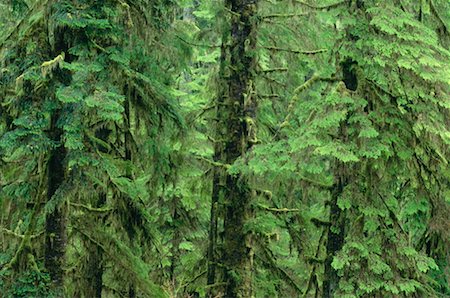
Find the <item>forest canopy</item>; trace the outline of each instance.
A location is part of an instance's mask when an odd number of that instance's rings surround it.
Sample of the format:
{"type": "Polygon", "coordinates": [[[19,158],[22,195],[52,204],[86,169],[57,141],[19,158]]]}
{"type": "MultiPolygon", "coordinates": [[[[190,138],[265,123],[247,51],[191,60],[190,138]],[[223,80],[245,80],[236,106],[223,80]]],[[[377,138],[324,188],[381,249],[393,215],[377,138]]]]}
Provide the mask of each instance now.
{"type": "Polygon", "coordinates": [[[0,297],[128,297],[172,298],[398,297],[450,297],[450,1],[444,0],[103,0],[0,0],[0,297]]]}

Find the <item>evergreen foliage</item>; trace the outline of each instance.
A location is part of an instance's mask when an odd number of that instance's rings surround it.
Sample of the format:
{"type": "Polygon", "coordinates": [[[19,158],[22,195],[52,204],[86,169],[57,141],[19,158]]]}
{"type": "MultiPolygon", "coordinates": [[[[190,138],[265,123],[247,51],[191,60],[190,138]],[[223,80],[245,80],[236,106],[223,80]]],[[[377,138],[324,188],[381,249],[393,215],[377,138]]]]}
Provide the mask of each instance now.
{"type": "Polygon", "coordinates": [[[358,0],[285,1],[229,0],[198,1],[193,0],[13,0],[0,3],[0,297],[445,297],[449,296],[450,230],[450,3],[445,0],[400,1],[358,0]]]}

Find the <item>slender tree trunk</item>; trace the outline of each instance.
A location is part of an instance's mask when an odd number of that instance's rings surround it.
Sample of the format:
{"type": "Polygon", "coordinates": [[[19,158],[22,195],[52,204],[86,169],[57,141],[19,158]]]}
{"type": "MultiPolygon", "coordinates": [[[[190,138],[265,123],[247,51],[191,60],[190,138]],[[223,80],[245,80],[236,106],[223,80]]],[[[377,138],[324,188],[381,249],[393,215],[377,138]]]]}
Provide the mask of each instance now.
{"type": "MultiPolygon", "coordinates": [[[[337,180],[331,192],[330,213],[329,219],[330,223],[327,233],[326,254],[326,258],[324,266],[324,276],[322,296],[324,298],[333,298],[339,285],[339,277],[336,270],[331,265],[334,257],[339,250],[343,247],[345,232],[345,215],[339,207],[337,203],[339,198],[342,194],[345,186],[349,178],[348,175],[348,170],[344,163],[338,161],[335,166],[335,173],[334,175],[337,180]]],[[[341,64],[343,76],[343,80],[347,89],[354,91],[358,90],[358,80],[357,75],[352,66],[354,62],[350,60],[346,60],[341,64]]],[[[346,142],[348,138],[345,123],[340,126],[339,138],[344,142],[346,142]]]]}
{"type": "MultiPolygon", "coordinates": [[[[104,269],[103,264],[103,249],[94,243],[89,243],[88,250],[89,257],[85,275],[86,279],[85,297],[101,298],[103,287],[103,275],[104,269]]],[[[100,208],[104,206],[106,202],[106,193],[101,192],[98,197],[96,201],[92,206],[96,208],[100,208]]],[[[93,220],[100,220],[97,215],[93,215],[96,216],[93,220]]]]}
{"type": "MultiPolygon", "coordinates": [[[[103,249],[101,248],[95,243],[90,242],[88,248],[88,254],[89,254],[87,267],[85,277],[86,275],[86,285],[85,297],[101,298],[103,287],[103,275],[104,271],[103,256],[103,249]]],[[[102,191],[98,194],[98,198],[93,202],[93,207],[97,208],[101,208],[106,204],[107,196],[106,192],[102,191]]],[[[112,130],[105,128],[101,128],[95,132],[96,137],[103,141],[107,144],[107,140],[112,130]]],[[[100,217],[95,213],[92,220],[97,221],[101,221],[100,225],[105,223],[105,217],[100,217]]],[[[108,153],[108,149],[101,145],[98,145],[98,150],[103,153],[108,153]]]]}
{"type": "MultiPolygon", "coordinates": [[[[63,267],[65,258],[65,251],[67,239],[66,236],[66,209],[65,204],[59,205],[53,211],[46,216],[45,229],[45,266],[49,273],[54,286],[58,293],[63,293],[64,273],[63,267]]],[[[63,144],[61,144],[51,151],[48,166],[48,175],[47,200],[51,200],[64,181],[65,173],[64,160],[66,155],[66,151],[63,144]]],[[[49,136],[55,143],[61,143],[62,129],[57,127],[57,122],[59,118],[59,112],[57,111],[52,115],[51,122],[51,126],[49,136]]]]}
{"type": "MultiPolygon", "coordinates": [[[[208,258],[207,279],[207,284],[211,285],[215,283],[217,262],[216,257],[216,252],[218,229],[218,209],[220,186],[220,174],[217,170],[219,169],[214,169],[213,180],[213,185],[211,205],[210,216],[209,239],[208,251],[207,254],[208,258]]],[[[220,160],[215,159],[216,163],[218,161],[220,160]]],[[[210,295],[214,294],[210,291],[210,295]]],[[[211,287],[211,291],[214,290],[211,287]]]]}
{"type": "MultiPolygon", "coordinates": [[[[226,87],[224,99],[224,112],[221,116],[226,122],[226,126],[218,129],[225,128],[224,141],[224,162],[231,165],[240,157],[245,158],[245,154],[250,150],[255,141],[255,125],[256,101],[253,82],[254,78],[255,60],[257,0],[227,0],[226,4],[231,13],[231,21],[229,35],[229,42],[226,46],[227,56],[226,61],[222,61],[225,65],[227,76],[222,78],[226,87]]],[[[253,252],[250,234],[244,230],[245,223],[251,216],[251,204],[252,192],[249,188],[246,178],[239,174],[233,175],[227,174],[225,179],[224,196],[224,237],[223,258],[225,289],[225,297],[253,297],[252,278],[253,252]]]]}
{"type": "Polygon", "coordinates": [[[180,244],[182,240],[182,236],[180,232],[180,215],[178,211],[178,207],[180,204],[180,199],[176,196],[172,198],[172,217],[173,237],[171,241],[172,245],[171,250],[172,257],[171,258],[171,264],[169,274],[170,280],[174,288],[177,288],[177,280],[176,269],[178,265],[180,258],[181,253],[180,250],[180,244]]]}
{"type": "MultiPolygon", "coordinates": [[[[124,117],[125,117],[124,121],[125,128],[124,139],[125,161],[132,161],[132,154],[131,145],[132,139],[131,130],[130,115],[131,117],[130,108],[130,102],[132,94],[128,85],[126,94],[128,94],[127,98],[124,104],[124,117]]],[[[128,235],[130,239],[131,245],[133,245],[133,240],[135,239],[136,233],[134,229],[133,224],[130,223],[126,229],[128,235]]],[[[136,298],[136,288],[134,282],[130,281],[128,292],[128,298],[136,298]]],[[[126,176],[131,179],[131,172],[126,172],[126,176]]],[[[126,200],[130,200],[130,198],[126,198],[126,200]]],[[[129,216],[133,216],[131,213],[129,216]]],[[[133,220],[134,223],[134,219],[133,220]]]]}
{"type": "Polygon", "coordinates": [[[331,264],[336,253],[342,248],[344,241],[344,233],[345,223],[342,217],[342,212],[337,203],[337,201],[343,190],[343,182],[339,177],[339,181],[335,185],[332,191],[332,195],[330,205],[330,225],[327,232],[326,253],[326,257],[324,267],[324,277],[322,298],[332,298],[337,288],[338,288],[339,278],[336,271],[331,264]]]}

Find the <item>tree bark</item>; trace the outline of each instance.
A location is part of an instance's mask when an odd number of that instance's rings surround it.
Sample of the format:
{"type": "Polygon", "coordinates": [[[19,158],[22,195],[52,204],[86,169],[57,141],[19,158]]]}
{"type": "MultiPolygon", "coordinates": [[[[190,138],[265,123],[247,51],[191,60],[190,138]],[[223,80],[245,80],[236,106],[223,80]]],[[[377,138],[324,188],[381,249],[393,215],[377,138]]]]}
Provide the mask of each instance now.
{"type": "MultiPolygon", "coordinates": [[[[255,141],[255,132],[256,100],[253,89],[255,62],[257,0],[227,0],[226,4],[230,14],[231,21],[228,35],[229,41],[222,50],[226,51],[225,69],[226,76],[222,78],[226,89],[224,95],[224,112],[220,119],[226,124],[217,129],[225,129],[223,144],[224,151],[223,155],[225,164],[232,164],[239,158],[245,158],[246,153],[250,150],[255,141]]],[[[245,177],[239,174],[231,175],[227,173],[225,178],[224,197],[224,240],[223,253],[224,281],[226,285],[224,291],[224,297],[253,297],[252,279],[253,261],[253,252],[250,233],[244,230],[244,225],[252,215],[251,204],[252,192],[245,177]]]]}
{"type": "Polygon", "coordinates": [[[327,230],[326,257],[324,267],[324,277],[322,298],[333,298],[339,283],[339,277],[336,271],[331,265],[334,257],[338,251],[342,248],[344,241],[344,233],[345,223],[342,217],[342,212],[338,206],[337,201],[343,190],[343,182],[339,177],[339,181],[335,185],[332,191],[332,195],[330,205],[330,219],[329,217],[330,225],[327,230]]]}
{"type": "MultiPolygon", "coordinates": [[[[101,298],[103,287],[103,275],[104,271],[103,256],[103,249],[95,243],[90,242],[87,249],[89,254],[87,267],[85,275],[86,277],[85,286],[86,284],[85,293],[85,297],[101,298]]],[[[106,193],[102,192],[98,195],[98,199],[94,202],[93,207],[100,208],[104,206],[106,202],[106,193]]],[[[100,220],[100,224],[104,224],[104,218],[102,219],[98,218],[98,215],[94,215],[93,220],[100,220]]]]}
{"type": "MultiPolygon", "coordinates": [[[[63,268],[65,257],[65,251],[67,239],[66,234],[66,206],[62,204],[54,209],[51,213],[47,214],[45,225],[45,267],[48,271],[55,289],[59,294],[63,292],[64,274],[63,268]]],[[[60,145],[51,151],[48,166],[47,201],[51,200],[64,181],[65,177],[65,173],[64,160],[66,155],[66,151],[63,144],[61,144],[62,129],[57,127],[57,122],[59,118],[59,111],[55,111],[51,119],[51,124],[49,136],[55,143],[60,145]]]]}
{"type": "MultiPolygon", "coordinates": [[[[219,204],[222,203],[223,199],[222,187],[224,174],[223,169],[218,167],[214,167],[213,170],[212,193],[210,215],[209,240],[207,255],[208,260],[207,275],[207,285],[213,285],[216,280],[216,270],[218,261],[216,256],[217,252],[219,213],[219,204]]],[[[225,91],[223,87],[218,95],[215,103],[216,107],[216,119],[218,119],[216,126],[214,150],[214,162],[224,163],[224,148],[222,142],[217,141],[224,139],[223,130],[222,132],[223,125],[226,125],[223,115],[225,91]]],[[[226,62],[226,50],[225,46],[226,38],[224,38],[222,45],[220,65],[220,76],[222,77],[226,76],[224,70],[226,62]]],[[[209,287],[209,296],[213,297],[216,296],[216,287],[209,287]]]]}

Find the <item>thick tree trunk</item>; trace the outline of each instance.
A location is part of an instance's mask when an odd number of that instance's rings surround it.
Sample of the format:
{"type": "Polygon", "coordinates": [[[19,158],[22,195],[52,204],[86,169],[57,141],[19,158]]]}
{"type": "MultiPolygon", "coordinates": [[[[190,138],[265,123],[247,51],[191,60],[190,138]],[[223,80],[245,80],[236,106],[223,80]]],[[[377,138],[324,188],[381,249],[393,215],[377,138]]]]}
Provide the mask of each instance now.
{"type": "MultiPolygon", "coordinates": [[[[256,28],[257,0],[227,0],[226,4],[231,13],[231,23],[229,35],[229,42],[226,47],[227,55],[227,60],[221,62],[225,64],[227,76],[223,79],[227,89],[224,95],[224,114],[220,115],[227,125],[218,129],[225,129],[223,144],[224,144],[224,163],[233,164],[238,158],[243,157],[255,141],[255,129],[254,125],[256,108],[256,100],[253,86],[255,63],[256,28]]],[[[244,176],[227,174],[225,179],[224,196],[224,235],[223,260],[225,288],[225,297],[253,297],[252,280],[253,252],[250,234],[244,230],[245,223],[251,216],[251,203],[252,193],[244,176]]]]}
{"type": "MultiPolygon", "coordinates": [[[[62,293],[64,278],[64,272],[63,267],[65,258],[66,238],[66,208],[64,204],[59,205],[61,206],[56,206],[55,210],[46,216],[45,231],[45,266],[49,273],[54,286],[57,292],[62,293]]],[[[48,164],[48,176],[47,199],[51,200],[65,179],[65,175],[64,160],[66,155],[66,151],[62,143],[59,146],[52,150],[50,156],[48,164]]],[[[52,115],[50,133],[50,137],[55,143],[60,143],[62,134],[62,130],[56,126],[59,116],[59,112],[57,111],[52,115]]]]}
{"type": "MultiPolygon", "coordinates": [[[[209,240],[208,250],[207,255],[208,259],[207,278],[207,285],[213,285],[216,281],[217,256],[218,229],[221,203],[223,203],[223,198],[224,170],[219,167],[215,167],[213,170],[212,193],[210,215],[209,240]]],[[[220,86],[220,91],[215,102],[216,109],[215,110],[217,120],[216,125],[213,162],[224,163],[224,146],[222,142],[225,138],[226,130],[223,128],[226,127],[226,118],[223,116],[225,112],[224,98],[226,97],[226,90],[228,89],[224,86],[220,86]]],[[[227,52],[226,43],[228,39],[228,35],[224,33],[221,47],[220,68],[219,74],[221,78],[225,78],[225,70],[227,58],[227,52]]],[[[213,297],[216,296],[217,287],[211,287],[209,290],[209,296],[213,297]]]]}

